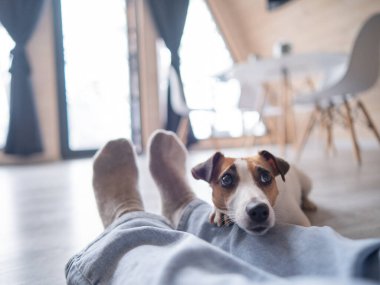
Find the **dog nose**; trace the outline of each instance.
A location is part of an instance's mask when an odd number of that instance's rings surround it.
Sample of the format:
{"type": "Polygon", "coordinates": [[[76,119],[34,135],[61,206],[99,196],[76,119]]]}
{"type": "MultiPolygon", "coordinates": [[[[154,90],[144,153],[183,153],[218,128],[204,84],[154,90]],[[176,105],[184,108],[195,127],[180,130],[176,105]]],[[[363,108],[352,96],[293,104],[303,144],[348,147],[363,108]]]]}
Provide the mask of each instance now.
{"type": "Polygon", "coordinates": [[[251,220],[257,223],[261,223],[267,220],[267,219],[269,215],[269,208],[266,204],[262,203],[257,205],[256,203],[249,203],[246,207],[246,211],[251,220]]]}

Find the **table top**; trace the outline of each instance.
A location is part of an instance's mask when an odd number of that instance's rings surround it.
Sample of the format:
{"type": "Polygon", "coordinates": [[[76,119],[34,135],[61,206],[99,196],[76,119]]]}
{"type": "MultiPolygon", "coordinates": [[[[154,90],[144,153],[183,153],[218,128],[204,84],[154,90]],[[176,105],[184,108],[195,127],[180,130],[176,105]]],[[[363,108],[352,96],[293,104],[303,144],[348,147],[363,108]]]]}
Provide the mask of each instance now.
{"type": "Polygon", "coordinates": [[[236,78],[241,82],[256,82],[280,79],[284,76],[284,71],[290,74],[304,74],[325,71],[335,67],[347,64],[348,60],[348,56],[341,53],[325,53],[322,52],[318,53],[291,54],[278,58],[266,58],[260,59],[250,58],[245,62],[237,64],[228,72],[229,76],[228,77],[236,78]]]}

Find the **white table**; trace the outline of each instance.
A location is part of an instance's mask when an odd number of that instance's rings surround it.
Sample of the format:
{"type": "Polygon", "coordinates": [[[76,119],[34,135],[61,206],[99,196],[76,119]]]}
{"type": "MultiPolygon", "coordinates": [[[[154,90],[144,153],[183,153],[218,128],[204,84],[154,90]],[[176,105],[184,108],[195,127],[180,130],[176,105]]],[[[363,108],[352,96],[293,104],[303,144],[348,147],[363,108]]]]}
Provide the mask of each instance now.
{"type": "Polygon", "coordinates": [[[282,81],[282,88],[281,97],[283,112],[283,118],[279,130],[281,134],[280,139],[280,144],[282,147],[282,152],[285,153],[285,147],[289,134],[288,125],[290,112],[293,115],[289,100],[292,90],[290,80],[290,76],[302,76],[306,77],[319,72],[326,74],[334,68],[338,66],[346,65],[348,56],[340,53],[324,53],[291,54],[278,58],[270,58],[260,59],[250,58],[245,62],[237,64],[225,75],[231,78],[236,78],[242,84],[251,84],[256,85],[278,80],[282,81]]]}
{"type": "Polygon", "coordinates": [[[236,64],[230,72],[229,70],[230,75],[242,82],[264,82],[281,79],[283,80],[287,74],[296,75],[305,75],[317,72],[325,72],[339,65],[347,63],[347,55],[339,53],[306,53],[304,54],[292,54],[278,58],[270,58],[258,59],[250,58],[245,62],[236,64]]]}

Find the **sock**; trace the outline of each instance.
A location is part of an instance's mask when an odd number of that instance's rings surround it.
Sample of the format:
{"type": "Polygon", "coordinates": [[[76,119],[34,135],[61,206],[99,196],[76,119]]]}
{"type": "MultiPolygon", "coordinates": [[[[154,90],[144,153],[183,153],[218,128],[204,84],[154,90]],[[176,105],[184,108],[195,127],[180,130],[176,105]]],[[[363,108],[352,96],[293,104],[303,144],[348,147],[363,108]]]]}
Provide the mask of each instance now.
{"type": "Polygon", "coordinates": [[[152,134],[149,144],[149,168],[155,182],[160,192],[162,204],[162,214],[166,217],[176,226],[182,213],[183,208],[191,201],[195,198],[195,196],[188,183],[186,176],[186,166],[187,150],[183,144],[174,133],[166,131],[160,130],[152,134]]]}
{"type": "Polygon", "coordinates": [[[135,159],[135,153],[131,144],[126,139],[118,139],[107,143],[94,157],[93,170],[93,187],[99,213],[104,226],[106,227],[119,217],[125,213],[133,211],[143,211],[144,209],[140,194],[138,191],[138,171],[135,159]]]}

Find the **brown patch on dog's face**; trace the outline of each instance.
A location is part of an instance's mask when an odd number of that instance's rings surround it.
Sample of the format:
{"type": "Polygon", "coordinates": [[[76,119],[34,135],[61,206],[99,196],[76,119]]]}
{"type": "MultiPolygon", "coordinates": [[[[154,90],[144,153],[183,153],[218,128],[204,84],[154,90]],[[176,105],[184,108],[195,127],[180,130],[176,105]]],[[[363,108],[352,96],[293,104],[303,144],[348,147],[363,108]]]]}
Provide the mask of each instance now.
{"type": "Polygon", "coordinates": [[[290,165],[284,160],[275,156],[269,152],[265,150],[259,152],[259,156],[263,159],[269,164],[271,169],[274,176],[281,175],[282,180],[285,182],[285,175],[288,171],[290,167],[290,165]]]}
{"type": "Polygon", "coordinates": [[[226,157],[218,162],[215,168],[214,175],[210,181],[210,185],[212,188],[212,199],[214,204],[216,208],[223,210],[227,210],[227,206],[226,203],[236,190],[236,188],[239,182],[239,178],[234,163],[235,159],[226,157]],[[229,180],[232,180],[230,184],[229,185],[229,180]]]}
{"type": "Polygon", "coordinates": [[[226,157],[220,152],[217,152],[207,160],[199,164],[192,168],[192,174],[195,179],[200,179],[208,182],[212,190],[212,199],[215,207],[221,210],[227,210],[227,206],[226,204],[229,198],[235,191],[236,187],[238,184],[238,177],[236,169],[233,164],[234,164],[235,159],[226,157]],[[231,180],[231,185],[226,185],[227,180],[231,180]]]}
{"type": "Polygon", "coordinates": [[[263,192],[266,196],[272,207],[274,206],[276,200],[279,193],[275,179],[275,174],[274,174],[270,165],[267,161],[260,156],[251,157],[246,159],[247,160],[249,169],[253,176],[254,180],[256,184],[263,192]],[[270,178],[270,182],[267,182],[269,176],[270,178]]]}

